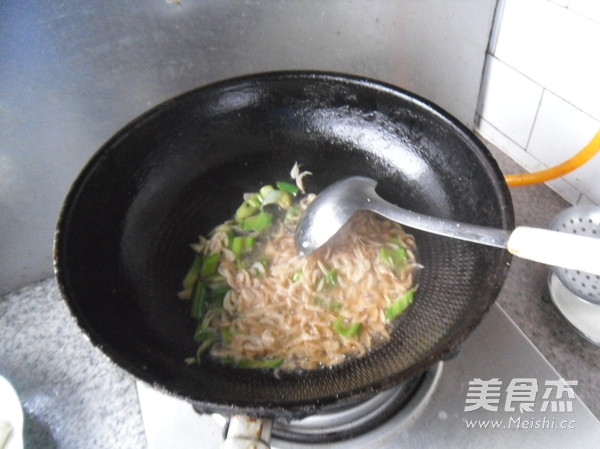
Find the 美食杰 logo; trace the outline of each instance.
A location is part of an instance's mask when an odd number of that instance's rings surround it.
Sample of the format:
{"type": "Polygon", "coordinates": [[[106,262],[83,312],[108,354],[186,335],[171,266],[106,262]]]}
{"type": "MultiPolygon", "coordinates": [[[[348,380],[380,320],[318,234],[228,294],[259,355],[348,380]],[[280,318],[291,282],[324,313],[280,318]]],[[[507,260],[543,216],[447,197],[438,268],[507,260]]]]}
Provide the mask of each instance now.
{"type": "Polygon", "coordinates": [[[575,394],[573,387],[577,386],[578,381],[564,379],[540,381],[536,378],[514,378],[506,383],[498,378],[487,379],[474,378],[469,381],[465,399],[464,412],[467,413],[479,411],[512,413],[508,419],[465,419],[468,428],[528,428],[571,429],[575,427],[575,422],[571,419],[557,419],[557,414],[573,412],[573,401],[575,394]]]}

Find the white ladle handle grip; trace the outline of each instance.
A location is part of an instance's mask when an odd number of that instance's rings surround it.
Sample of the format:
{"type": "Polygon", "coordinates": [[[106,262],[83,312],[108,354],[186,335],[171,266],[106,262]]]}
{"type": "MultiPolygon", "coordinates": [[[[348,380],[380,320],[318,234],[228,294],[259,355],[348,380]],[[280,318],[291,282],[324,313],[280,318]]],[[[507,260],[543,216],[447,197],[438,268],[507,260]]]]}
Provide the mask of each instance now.
{"type": "Polygon", "coordinates": [[[270,443],[272,424],[272,420],[254,418],[244,415],[233,415],[230,420],[226,438],[221,445],[221,449],[270,449],[270,443]]]}
{"type": "Polygon", "coordinates": [[[516,256],[550,265],[573,269],[600,275],[600,238],[597,238],[550,230],[523,226],[519,226],[513,230],[506,245],[508,251],[516,256]]]}

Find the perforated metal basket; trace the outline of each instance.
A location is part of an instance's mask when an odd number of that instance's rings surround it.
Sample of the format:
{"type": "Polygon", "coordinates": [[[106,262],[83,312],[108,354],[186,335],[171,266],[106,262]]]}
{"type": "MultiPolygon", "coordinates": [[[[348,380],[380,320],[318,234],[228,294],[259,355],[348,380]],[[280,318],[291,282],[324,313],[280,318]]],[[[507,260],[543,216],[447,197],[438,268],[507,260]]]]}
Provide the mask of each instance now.
{"type": "MultiPolygon", "coordinates": [[[[600,238],[600,207],[596,206],[574,206],[564,210],[555,216],[551,222],[550,227],[555,230],[593,237],[600,238]]],[[[589,302],[600,305],[600,275],[576,270],[557,267],[552,268],[554,273],[565,287],[578,297],[589,302]]]]}

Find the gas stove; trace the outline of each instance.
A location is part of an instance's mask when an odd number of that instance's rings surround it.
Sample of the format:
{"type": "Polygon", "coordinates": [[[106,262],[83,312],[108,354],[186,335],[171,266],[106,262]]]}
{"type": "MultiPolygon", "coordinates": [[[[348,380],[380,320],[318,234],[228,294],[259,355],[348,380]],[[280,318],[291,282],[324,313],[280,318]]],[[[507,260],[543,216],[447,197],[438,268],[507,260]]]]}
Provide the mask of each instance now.
{"type": "MultiPolygon", "coordinates": [[[[298,421],[274,423],[271,444],[272,449],[353,448],[379,449],[436,447],[455,448],[506,448],[517,444],[523,447],[600,448],[600,423],[577,396],[577,379],[561,379],[559,375],[498,305],[494,305],[479,326],[463,344],[456,356],[433,366],[409,386],[403,384],[380,393],[352,407],[309,417],[298,421]]],[[[227,420],[220,415],[198,415],[189,403],[162,393],[139,381],[138,392],[149,449],[177,448],[182,449],[216,449],[220,447],[227,420]]]]}

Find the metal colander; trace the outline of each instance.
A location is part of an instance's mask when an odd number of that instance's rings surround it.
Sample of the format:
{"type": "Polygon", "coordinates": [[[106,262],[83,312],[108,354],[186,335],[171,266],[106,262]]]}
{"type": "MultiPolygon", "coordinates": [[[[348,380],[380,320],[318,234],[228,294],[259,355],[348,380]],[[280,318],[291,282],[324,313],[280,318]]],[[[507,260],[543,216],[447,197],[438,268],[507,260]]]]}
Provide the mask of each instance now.
{"type": "MultiPolygon", "coordinates": [[[[564,210],[555,216],[549,226],[554,230],[598,238],[600,238],[600,207],[596,206],[574,206],[564,210]]],[[[585,272],[578,270],[568,269],[560,267],[553,267],[553,272],[559,279],[563,285],[580,298],[596,304],[600,304],[600,275],[585,272]]]]}

